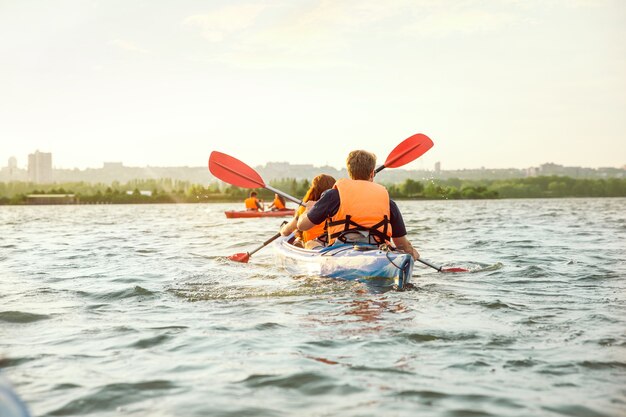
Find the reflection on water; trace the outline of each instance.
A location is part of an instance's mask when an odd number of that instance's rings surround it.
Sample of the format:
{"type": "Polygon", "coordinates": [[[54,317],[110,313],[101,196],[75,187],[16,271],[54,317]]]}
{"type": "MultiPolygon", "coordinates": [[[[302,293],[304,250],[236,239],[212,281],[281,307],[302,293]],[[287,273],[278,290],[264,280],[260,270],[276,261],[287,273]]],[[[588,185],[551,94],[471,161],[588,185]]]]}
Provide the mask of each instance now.
{"type": "Polygon", "coordinates": [[[411,238],[425,258],[439,265],[469,268],[471,273],[443,274],[416,264],[413,289],[380,293],[364,284],[311,277],[290,277],[274,264],[270,247],[255,254],[247,265],[228,261],[227,256],[254,248],[276,232],[281,219],[226,219],[222,213],[228,205],[0,207],[0,367],[37,416],[70,415],[117,416],[293,415],[502,416],[617,416],[626,408],[626,368],[625,227],[624,199],[399,202],[411,238]]]}

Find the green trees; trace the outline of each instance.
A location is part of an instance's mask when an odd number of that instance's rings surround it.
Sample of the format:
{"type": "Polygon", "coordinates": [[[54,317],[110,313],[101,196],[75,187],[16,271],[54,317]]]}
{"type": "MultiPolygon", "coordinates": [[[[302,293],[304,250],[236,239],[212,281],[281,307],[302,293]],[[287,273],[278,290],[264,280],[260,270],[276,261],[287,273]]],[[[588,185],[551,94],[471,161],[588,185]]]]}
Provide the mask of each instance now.
{"type": "Polygon", "coordinates": [[[626,197],[626,179],[576,179],[568,177],[548,176],[518,179],[496,180],[462,180],[458,179],[438,180],[429,180],[423,184],[417,181],[409,179],[400,184],[387,185],[391,198],[458,199],[525,198],[591,197],[626,197]]]}
{"type": "MultiPolygon", "coordinates": [[[[25,182],[0,183],[0,205],[13,204],[25,204],[27,194],[76,194],[82,204],[195,203],[228,201],[242,202],[252,191],[215,182],[206,186],[168,179],[131,181],[125,184],[114,182],[110,184],[93,184],[81,182],[56,184],[37,184],[25,182]]],[[[392,199],[482,199],[505,198],[548,198],[571,197],[626,197],[626,179],[575,179],[567,177],[550,176],[500,180],[463,180],[457,179],[421,181],[410,179],[398,184],[385,184],[392,199]]],[[[270,185],[295,197],[302,198],[310,185],[309,181],[289,178],[271,181],[270,185]]],[[[273,192],[263,189],[257,189],[258,196],[266,202],[271,202],[274,196],[273,192]]]]}

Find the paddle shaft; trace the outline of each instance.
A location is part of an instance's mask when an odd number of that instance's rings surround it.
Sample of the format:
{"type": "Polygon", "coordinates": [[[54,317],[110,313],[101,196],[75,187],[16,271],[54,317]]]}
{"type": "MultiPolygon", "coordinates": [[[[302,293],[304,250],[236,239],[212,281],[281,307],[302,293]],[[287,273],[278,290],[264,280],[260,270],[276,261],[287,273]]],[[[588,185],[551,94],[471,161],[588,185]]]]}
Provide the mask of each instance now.
{"type": "Polygon", "coordinates": [[[418,258],[417,261],[421,262],[421,263],[430,267],[438,271],[438,272],[442,272],[442,268],[440,265],[439,267],[424,260],[420,258],[418,258]]]}
{"type": "Polygon", "coordinates": [[[261,245],[252,251],[247,253],[250,256],[257,252],[282,235],[279,233],[277,233],[267,240],[261,245]]]}
{"type": "Polygon", "coordinates": [[[264,185],[266,186],[262,187],[277,194],[282,196],[287,199],[301,206],[304,206],[304,204],[301,200],[273,187],[269,185],[264,185]]]}

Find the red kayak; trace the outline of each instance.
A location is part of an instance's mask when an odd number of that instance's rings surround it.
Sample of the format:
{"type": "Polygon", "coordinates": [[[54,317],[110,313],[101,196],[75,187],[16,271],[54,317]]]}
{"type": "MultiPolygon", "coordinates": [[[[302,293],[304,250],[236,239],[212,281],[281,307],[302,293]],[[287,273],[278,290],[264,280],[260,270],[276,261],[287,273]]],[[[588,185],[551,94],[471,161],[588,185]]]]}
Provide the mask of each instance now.
{"type": "Polygon", "coordinates": [[[286,209],[288,210],[266,211],[255,211],[251,210],[241,211],[235,211],[231,210],[229,211],[225,211],[226,218],[247,218],[270,217],[279,217],[292,216],[296,213],[294,209],[286,209]]]}

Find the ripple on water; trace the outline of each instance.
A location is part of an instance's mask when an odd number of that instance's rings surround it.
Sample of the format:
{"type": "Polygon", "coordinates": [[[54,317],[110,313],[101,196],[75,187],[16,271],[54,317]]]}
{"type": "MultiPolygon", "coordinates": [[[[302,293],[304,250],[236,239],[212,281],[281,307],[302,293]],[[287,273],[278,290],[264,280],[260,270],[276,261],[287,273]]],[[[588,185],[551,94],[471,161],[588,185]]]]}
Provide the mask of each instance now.
{"type": "Polygon", "coordinates": [[[407,340],[411,342],[417,343],[421,343],[437,341],[442,341],[449,342],[473,340],[479,337],[476,333],[464,333],[442,332],[431,332],[427,333],[421,332],[413,332],[411,333],[402,333],[398,335],[398,336],[407,340]]]}
{"type": "Polygon", "coordinates": [[[123,383],[109,384],[99,388],[96,392],[80,397],[70,401],[62,407],[48,413],[49,416],[85,415],[94,412],[99,412],[113,410],[120,406],[147,399],[164,395],[165,391],[171,390],[177,387],[174,383],[164,380],[154,380],[135,383],[123,383]]]}
{"type": "Polygon", "coordinates": [[[513,306],[513,304],[507,304],[499,300],[494,300],[496,301],[481,301],[477,303],[477,304],[487,308],[490,309],[505,309],[520,310],[518,309],[525,307],[523,306],[513,306]]]}
{"type": "Polygon", "coordinates": [[[249,387],[255,389],[269,387],[275,387],[284,389],[297,391],[306,395],[321,395],[330,393],[340,395],[345,395],[362,391],[361,388],[349,384],[341,383],[337,383],[333,378],[316,373],[310,372],[302,372],[288,375],[274,375],[254,374],[239,382],[249,387]]]}
{"type": "Polygon", "coordinates": [[[576,417],[613,417],[613,415],[607,414],[597,411],[585,406],[579,405],[573,405],[570,404],[557,407],[543,407],[543,409],[557,413],[561,415],[576,417]]]}
{"type": "Polygon", "coordinates": [[[40,358],[43,356],[23,356],[21,357],[0,357],[0,369],[12,367],[20,365],[40,358]]]}
{"type": "Polygon", "coordinates": [[[543,362],[535,360],[531,358],[525,358],[527,359],[511,360],[506,361],[502,368],[506,368],[515,369],[522,368],[530,368],[543,363],[543,362]]]}
{"type": "Polygon", "coordinates": [[[615,369],[622,370],[626,370],[626,363],[618,361],[582,361],[577,364],[582,367],[587,369],[598,370],[615,369]]]}
{"type": "Polygon", "coordinates": [[[83,386],[71,383],[61,383],[55,385],[51,388],[53,391],[57,391],[68,390],[73,389],[80,388],[83,386]]]}
{"type": "Polygon", "coordinates": [[[171,335],[164,334],[148,338],[144,338],[137,341],[127,346],[129,347],[139,349],[144,349],[149,348],[160,345],[172,339],[171,335]]]}
{"type": "Polygon", "coordinates": [[[412,375],[414,375],[414,372],[409,371],[395,367],[373,367],[360,365],[356,366],[351,365],[349,368],[351,371],[362,372],[368,372],[388,374],[412,375]]]}
{"type": "Polygon", "coordinates": [[[280,324],[272,322],[267,322],[265,323],[261,323],[254,326],[254,330],[261,330],[259,331],[267,330],[271,330],[283,328],[287,327],[280,324]]]}
{"type": "Polygon", "coordinates": [[[51,317],[49,315],[41,314],[37,314],[25,312],[17,311],[2,311],[0,314],[0,321],[12,323],[20,323],[22,324],[27,323],[31,323],[43,320],[49,319],[51,317]]]}
{"type": "MultiPolygon", "coordinates": [[[[474,405],[479,406],[483,405],[509,409],[514,410],[518,410],[523,407],[517,402],[509,398],[492,395],[470,394],[455,394],[429,390],[404,390],[389,396],[404,398],[414,400],[422,404],[431,406],[435,404],[456,404],[463,403],[469,406],[474,405]]],[[[453,408],[442,415],[459,416],[491,416],[500,414],[493,414],[483,410],[472,408],[455,409],[453,408]]]]}
{"type": "Polygon", "coordinates": [[[458,369],[467,370],[469,371],[484,368],[488,368],[492,366],[492,365],[488,363],[483,361],[478,360],[476,361],[462,363],[451,365],[447,368],[458,369]]]}
{"type": "Polygon", "coordinates": [[[157,293],[144,288],[140,286],[135,286],[132,288],[113,292],[97,293],[91,293],[83,291],[77,291],[78,294],[87,297],[97,300],[103,300],[110,301],[119,300],[138,297],[145,298],[151,298],[157,296],[157,293]]]}

